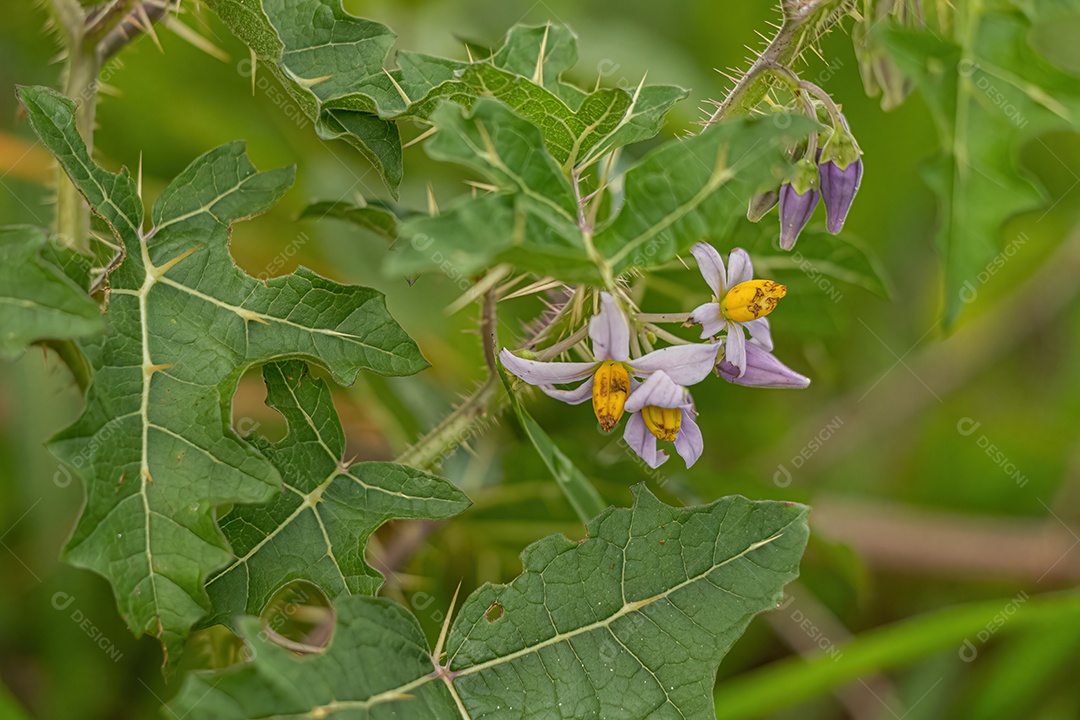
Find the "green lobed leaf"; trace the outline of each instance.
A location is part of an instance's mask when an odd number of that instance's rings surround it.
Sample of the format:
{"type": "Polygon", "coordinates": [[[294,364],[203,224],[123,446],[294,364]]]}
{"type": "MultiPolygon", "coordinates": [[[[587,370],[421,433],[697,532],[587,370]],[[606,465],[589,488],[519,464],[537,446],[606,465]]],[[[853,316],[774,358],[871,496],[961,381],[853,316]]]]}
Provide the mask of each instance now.
{"type": "Polygon", "coordinates": [[[258,66],[274,72],[288,93],[314,122],[317,134],[324,139],[342,139],[357,149],[376,169],[392,194],[396,195],[403,173],[401,140],[397,125],[377,115],[379,101],[394,102],[395,92],[389,77],[383,73],[383,65],[396,37],[385,25],[355,17],[344,11],[340,0],[207,0],[207,5],[217,13],[234,34],[254,51],[258,66]],[[353,91],[359,85],[364,85],[364,92],[353,91]]]}
{"type": "Polygon", "coordinates": [[[396,35],[385,25],[353,16],[344,10],[340,0],[206,0],[232,31],[255,52],[258,62],[272,71],[313,121],[320,138],[343,139],[355,147],[374,165],[395,197],[402,177],[402,147],[397,122],[408,119],[426,121],[441,102],[450,101],[469,107],[478,96],[491,95],[503,98],[544,129],[544,137],[560,162],[569,165],[605,136],[610,148],[654,136],[668,110],[688,93],[672,86],[651,86],[641,89],[640,108],[624,89],[603,89],[589,94],[564,82],[560,76],[577,61],[576,36],[564,25],[515,26],[493,57],[477,62],[465,62],[405,51],[396,54],[397,69],[385,69],[396,35]]]}
{"type": "MultiPolygon", "coordinates": [[[[520,269],[570,282],[602,282],[603,275],[589,254],[578,220],[573,188],[556,161],[539,143],[540,130],[493,99],[481,99],[469,110],[446,105],[431,117],[440,131],[425,145],[432,158],[457,163],[478,172],[499,192],[460,199],[434,216],[413,219],[401,225],[401,239],[388,263],[388,271],[408,274],[434,269],[448,261],[460,274],[473,274],[497,263],[510,262],[520,269]]],[[[813,131],[817,124],[803,117],[778,117],[731,120],[713,125],[698,136],[662,145],[629,169],[621,179],[623,191],[616,214],[595,232],[594,246],[616,272],[661,266],[699,241],[723,237],[743,216],[748,199],[761,186],[782,176],[787,163],[782,150],[792,141],[813,131]]]]}
{"type": "Polygon", "coordinates": [[[574,262],[585,273],[590,267],[576,222],[576,204],[573,188],[555,160],[544,149],[540,130],[495,99],[481,98],[469,111],[453,104],[440,107],[432,117],[440,131],[425,146],[432,157],[472,168],[502,192],[461,199],[436,215],[413,218],[401,225],[400,236],[408,242],[398,242],[388,261],[388,271],[408,274],[437,267],[446,259],[462,275],[472,274],[497,261],[517,262],[520,269],[555,269],[574,262]]]}
{"type": "Polygon", "coordinates": [[[598,90],[584,97],[576,113],[557,95],[525,78],[499,69],[492,65],[481,64],[470,67],[465,75],[465,82],[478,88],[478,93],[498,98],[541,130],[547,149],[566,173],[578,164],[578,160],[603,139],[614,132],[632,105],[632,97],[625,90],[610,88],[598,90]]]}
{"type": "Polygon", "coordinates": [[[353,594],[374,595],[382,584],[383,576],[365,562],[364,554],[368,537],[387,520],[407,518],[444,519],[467,509],[470,500],[450,482],[408,466],[387,462],[349,463],[345,458],[345,437],[326,382],[312,378],[302,360],[265,364],[263,374],[267,389],[267,404],[280,412],[288,422],[289,434],[276,445],[258,437],[252,440],[280,473],[284,491],[265,506],[236,506],[219,523],[237,558],[205,585],[214,611],[202,624],[231,624],[240,615],[258,615],[280,587],[299,578],[314,583],[331,598],[353,594]]]}
{"type": "MultiPolygon", "coordinates": [[[[956,43],[932,32],[880,27],[881,39],[899,66],[923,93],[939,129],[940,153],[927,170],[927,180],[939,198],[941,210],[938,243],[944,266],[944,318],[947,325],[954,323],[965,302],[978,287],[978,276],[999,251],[1001,228],[1009,217],[1044,203],[1046,194],[1018,171],[1018,149],[1025,142],[1048,131],[1080,128],[1080,79],[1048,62],[1028,42],[1033,20],[1006,0],[985,0],[978,9],[962,7],[956,22],[956,43]]],[[[1069,12],[1062,4],[1041,2],[1039,13],[1069,12]]],[[[1072,17],[1080,16],[1080,11],[1073,4],[1072,17]]]]}
{"type": "MultiPolygon", "coordinates": [[[[102,332],[104,328],[101,311],[84,289],[80,287],[57,266],[43,257],[43,253],[48,247],[48,236],[39,228],[28,226],[10,226],[0,228],[0,358],[11,359],[18,357],[29,343],[39,340],[54,340],[86,337],[102,332]]],[[[53,248],[51,256],[74,255],[53,248]]]]}
{"type": "Polygon", "coordinates": [[[21,88],[19,94],[33,127],[96,212],[109,224],[126,255],[109,277],[108,333],[84,345],[95,374],[81,418],[51,441],[53,452],[85,478],[87,503],[64,553],[67,561],[102,574],[112,584],[123,617],[135,634],[151,633],[162,640],[170,668],[189,630],[211,607],[203,586],[206,576],[232,559],[213,516],[216,504],[265,502],[280,490],[281,478],[274,466],[230,428],[231,401],[240,376],[250,366],[290,356],[303,356],[325,365],[338,382],[352,382],[360,369],[395,375],[415,373],[427,365],[415,344],[388,314],[382,294],[368,288],[339,285],[300,267],[294,274],[261,282],[235,267],[227,246],[232,222],[269,210],[293,182],[292,167],[259,174],[249,162],[242,143],[231,143],[197,158],[159,197],[152,210],[153,229],[142,231],[143,207],[134,181],[126,169],[113,175],[94,164],[75,127],[75,103],[46,88],[21,88]]]}
{"type": "Polygon", "coordinates": [[[712,717],[712,691],[718,663],[755,614],[776,606],[784,585],[795,577],[808,534],[806,506],[729,497],[701,507],[675,508],[663,504],[639,484],[633,509],[609,509],[589,522],[587,538],[579,543],[554,534],[533,544],[522,553],[523,574],[508,585],[484,585],[466,600],[448,635],[445,665],[436,667],[416,619],[402,607],[382,598],[350,597],[337,601],[338,627],[326,653],[301,660],[267,640],[255,618],[244,621],[242,629],[254,652],[254,661],[238,668],[189,676],[170,710],[193,720],[279,719],[305,717],[397,718],[644,717],[712,717]]]}

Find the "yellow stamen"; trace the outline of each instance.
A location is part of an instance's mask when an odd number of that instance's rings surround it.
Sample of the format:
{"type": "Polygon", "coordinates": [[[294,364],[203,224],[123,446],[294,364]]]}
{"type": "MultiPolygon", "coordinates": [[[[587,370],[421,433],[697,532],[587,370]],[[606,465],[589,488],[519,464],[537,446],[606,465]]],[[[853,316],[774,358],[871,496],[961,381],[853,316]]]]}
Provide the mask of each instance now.
{"type": "Polygon", "coordinates": [[[658,439],[674,442],[681,426],[681,408],[663,408],[655,406],[645,406],[640,413],[649,431],[658,439]]]}
{"type": "Polygon", "coordinates": [[[785,296],[787,291],[785,286],[770,280],[751,280],[734,286],[721,301],[721,311],[726,317],[737,322],[746,322],[766,316],[775,309],[779,299],[785,296]]]}
{"type": "Polygon", "coordinates": [[[593,407],[597,418],[605,432],[611,431],[623,415],[625,402],[629,393],[629,375],[627,370],[621,363],[613,361],[605,361],[599,365],[594,374],[593,395],[593,407]]]}

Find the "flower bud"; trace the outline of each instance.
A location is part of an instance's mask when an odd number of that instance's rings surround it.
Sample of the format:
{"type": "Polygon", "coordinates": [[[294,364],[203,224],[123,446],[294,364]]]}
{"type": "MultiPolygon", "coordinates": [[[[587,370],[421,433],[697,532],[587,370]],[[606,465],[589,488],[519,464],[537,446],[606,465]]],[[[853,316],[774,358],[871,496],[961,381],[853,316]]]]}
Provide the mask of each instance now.
{"type": "Polygon", "coordinates": [[[682,410],[678,408],[665,408],[650,405],[642,408],[641,415],[647,428],[657,439],[671,442],[675,441],[682,422],[682,410]]]}
{"type": "Polygon", "coordinates": [[[786,296],[786,286],[771,280],[750,280],[734,286],[721,301],[721,312],[728,318],[737,322],[748,322],[766,316],[774,310],[780,298],[786,296]]]}
{"type": "Polygon", "coordinates": [[[827,230],[835,236],[841,231],[855,196],[860,186],[863,172],[863,163],[861,157],[843,169],[834,162],[830,161],[821,164],[821,196],[825,204],[827,217],[827,230]]]}
{"type": "Polygon", "coordinates": [[[594,412],[601,426],[605,432],[610,432],[619,421],[624,413],[624,407],[630,388],[628,371],[621,363],[613,361],[605,361],[598,366],[594,374],[592,397],[594,412]]]}
{"type": "Polygon", "coordinates": [[[754,342],[748,342],[745,347],[746,361],[746,371],[739,377],[739,369],[723,358],[717,365],[717,372],[729,382],[746,386],[766,388],[805,389],[810,383],[810,379],[792,370],[754,342]]]}
{"type": "Polygon", "coordinates": [[[779,188],[777,188],[755,194],[750,200],[747,212],[747,219],[752,222],[757,222],[774,207],[776,206],[779,200],[779,188]]]}
{"type": "Polygon", "coordinates": [[[818,202],[820,182],[817,165],[807,158],[797,163],[795,176],[790,183],[783,185],[780,190],[779,209],[781,229],[780,234],[780,247],[785,250],[792,250],[799,235],[809,221],[818,202]]]}

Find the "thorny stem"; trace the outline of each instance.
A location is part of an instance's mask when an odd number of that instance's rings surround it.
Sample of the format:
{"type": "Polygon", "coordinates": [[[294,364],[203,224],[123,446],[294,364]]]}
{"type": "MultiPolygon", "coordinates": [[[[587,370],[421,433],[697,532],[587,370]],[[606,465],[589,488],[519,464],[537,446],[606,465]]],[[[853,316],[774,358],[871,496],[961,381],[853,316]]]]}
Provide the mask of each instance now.
{"type": "MultiPolygon", "coordinates": [[[[498,374],[489,374],[483,383],[442,421],[407,450],[396,458],[397,463],[409,465],[421,469],[432,469],[438,466],[447,455],[460,445],[469,440],[480,428],[487,417],[497,411],[497,392],[501,384],[498,374]]],[[[498,400],[499,406],[504,400],[498,400]]]]}
{"type": "Polygon", "coordinates": [[[499,372],[497,356],[498,341],[497,334],[496,298],[493,291],[489,291],[484,294],[481,321],[481,337],[485,360],[490,375],[497,376],[499,372]]]}
{"type": "Polygon", "coordinates": [[[765,49],[736,83],[734,87],[703,124],[703,130],[728,117],[741,114],[748,114],[762,99],[770,88],[767,76],[771,67],[788,63],[798,55],[804,47],[800,33],[805,27],[807,22],[816,19],[820,11],[833,5],[833,14],[828,16],[823,25],[829,25],[837,21],[848,8],[854,4],[851,0],[782,0],[784,17],[781,27],[765,49]]]}
{"type": "MultiPolygon", "coordinates": [[[[146,21],[155,22],[178,5],[178,0],[150,0],[136,4],[128,0],[115,3],[103,13],[91,19],[77,0],[53,0],[54,11],[65,29],[68,55],[68,66],[63,90],[65,95],[77,102],[76,124],[89,152],[93,153],[93,143],[99,73],[105,62],[144,30],[146,21]]],[[[89,252],[90,208],[62,168],[58,168],[56,235],[65,245],[85,254],[89,252]]]]}
{"type": "MultiPolygon", "coordinates": [[[[593,231],[592,220],[585,217],[585,206],[587,202],[581,195],[579,170],[575,168],[570,172],[577,206],[577,222],[582,235],[587,254],[590,259],[600,271],[605,288],[609,291],[614,291],[615,281],[612,269],[607,259],[597,250],[593,241],[593,231]]],[[[599,204],[598,198],[594,206],[599,204]]],[[[591,217],[595,219],[595,211],[591,217]]]]}

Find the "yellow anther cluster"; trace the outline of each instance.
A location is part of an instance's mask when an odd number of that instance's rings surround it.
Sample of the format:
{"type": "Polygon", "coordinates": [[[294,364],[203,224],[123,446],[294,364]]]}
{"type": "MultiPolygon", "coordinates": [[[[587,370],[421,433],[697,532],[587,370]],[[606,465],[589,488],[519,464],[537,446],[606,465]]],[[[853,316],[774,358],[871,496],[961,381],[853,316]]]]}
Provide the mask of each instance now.
{"type": "Polygon", "coordinates": [[[611,431],[620,420],[624,412],[624,406],[630,390],[629,373],[623,364],[615,361],[605,361],[598,366],[594,374],[594,381],[592,390],[593,406],[597,419],[605,432],[611,431]]]}
{"type": "Polygon", "coordinates": [[[771,280],[752,280],[735,285],[721,301],[721,308],[724,315],[735,322],[747,322],[767,315],[774,310],[780,298],[784,297],[787,291],[785,286],[771,280]]]}
{"type": "Polygon", "coordinates": [[[682,413],[680,408],[663,408],[655,406],[646,406],[641,410],[641,415],[648,429],[657,439],[674,442],[681,426],[682,413]]]}

